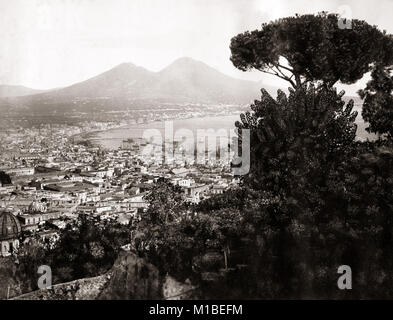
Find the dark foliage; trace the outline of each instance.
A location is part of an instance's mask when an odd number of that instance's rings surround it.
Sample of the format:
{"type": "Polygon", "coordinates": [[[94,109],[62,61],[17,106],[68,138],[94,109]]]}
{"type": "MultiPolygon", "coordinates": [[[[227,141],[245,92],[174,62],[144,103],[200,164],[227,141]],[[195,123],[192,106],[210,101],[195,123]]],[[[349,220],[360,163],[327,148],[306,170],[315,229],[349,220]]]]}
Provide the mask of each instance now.
{"type": "Polygon", "coordinates": [[[362,113],[363,119],[371,125],[366,129],[370,132],[386,135],[388,139],[392,139],[393,135],[393,78],[390,74],[391,72],[391,68],[384,68],[378,65],[371,74],[371,79],[368,83],[365,89],[359,92],[364,101],[362,113]]]}
{"type": "Polygon", "coordinates": [[[4,185],[11,184],[12,182],[10,176],[3,171],[0,171],[0,184],[4,185]]]}
{"type": "Polygon", "coordinates": [[[345,83],[353,83],[362,78],[365,73],[371,70],[371,66],[376,63],[384,65],[392,64],[393,58],[393,42],[392,38],[364,21],[353,19],[351,29],[339,29],[339,16],[335,14],[320,13],[316,15],[298,15],[281,19],[268,23],[263,24],[261,30],[248,31],[238,35],[232,39],[230,47],[232,52],[231,60],[236,67],[244,71],[254,69],[273,74],[287,81],[294,87],[299,87],[302,83],[310,81],[323,81],[326,85],[332,86],[338,81],[345,83]],[[283,58],[287,61],[288,65],[283,64],[283,58]]]}
{"type": "Polygon", "coordinates": [[[353,100],[346,105],[341,98],[343,93],[337,94],[335,89],[322,88],[317,90],[312,85],[302,87],[295,91],[291,90],[287,97],[281,90],[275,100],[263,89],[261,101],[256,101],[251,105],[252,113],[247,112],[240,117],[242,121],[235,124],[241,133],[241,129],[249,129],[251,141],[250,161],[251,165],[250,174],[245,177],[249,185],[256,189],[260,189],[280,195],[289,195],[306,183],[311,178],[314,183],[324,183],[327,169],[351,150],[356,133],[356,124],[354,123],[357,113],[352,111],[353,100]]]}
{"type": "Polygon", "coordinates": [[[232,208],[240,210],[244,207],[245,198],[247,197],[247,191],[241,188],[232,188],[225,193],[216,195],[203,201],[196,205],[195,204],[194,210],[198,212],[209,213],[209,212],[221,209],[232,208]]]}
{"type": "Polygon", "coordinates": [[[120,250],[121,246],[129,243],[129,234],[128,227],[117,223],[113,221],[102,224],[99,220],[84,215],[80,215],[77,221],[68,225],[61,233],[60,238],[53,246],[43,243],[38,239],[32,240],[22,245],[18,257],[20,270],[31,283],[31,287],[36,289],[38,276],[37,271],[39,265],[47,265],[51,267],[53,279],[52,284],[66,282],[83,278],[97,276],[103,274],[111,268],[120,250]]]}

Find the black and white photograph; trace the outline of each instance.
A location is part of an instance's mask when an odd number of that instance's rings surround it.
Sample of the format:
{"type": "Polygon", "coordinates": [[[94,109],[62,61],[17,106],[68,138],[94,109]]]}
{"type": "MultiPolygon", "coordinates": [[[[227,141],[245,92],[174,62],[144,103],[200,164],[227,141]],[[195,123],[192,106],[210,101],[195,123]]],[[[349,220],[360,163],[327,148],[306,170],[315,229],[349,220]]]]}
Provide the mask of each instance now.
{"type": "Polygon", "coordinates": [[[242,301],[303,300],[393,300],[393,0],[294,0],[0,0],[0,300],[20,301],[96,300],[155,301],[144,307],[144,315],[165,319],[210,315],[240,316],[248,310],[242,301]],[[176,307],[169,307],[168,300],[177,300],[176,307]]]}

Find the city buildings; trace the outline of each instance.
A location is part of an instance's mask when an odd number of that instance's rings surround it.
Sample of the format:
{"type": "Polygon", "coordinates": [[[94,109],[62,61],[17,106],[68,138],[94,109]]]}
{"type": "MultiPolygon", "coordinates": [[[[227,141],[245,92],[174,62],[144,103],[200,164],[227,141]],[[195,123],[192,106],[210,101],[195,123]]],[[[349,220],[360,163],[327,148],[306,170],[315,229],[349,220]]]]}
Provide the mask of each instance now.
{"type": "MultiPolygon", "coordinates": [[[[33,127],[27,129],[9,131],[7,135],[0,135],[0,142],[5,150],[0,155],[0,170],[5,176],[9,176],[11,183],[1,183],[0,188],[1,233],[2,255],[16,254],[22,234],[26,237],[37,235],[44,239],[51,238],[55,239],[62,228],[82,214],[94,215],[104,221],[108,219],[115,219],[121,223],[126,224],[134,217],[148,208],[146,197],[151,191],[158,178],[166,178],[183,190],[185,200],[193,205],[213,195],[221,193],[235,183],[228,166],[220,162],[201,164],[174,163],[170,165],[164,163],[160,164],[155,161],[145,161],[138,150],[148,144],[142,139],[129,140],[116,150],[105,150],[100,147],[74,137],[81,132],[80,128],[68,125],[56,126],[41,126],[37,128],[33,127]]],[[[112,124],[90,123],[90,130],[110,128],[112,124]]]]}

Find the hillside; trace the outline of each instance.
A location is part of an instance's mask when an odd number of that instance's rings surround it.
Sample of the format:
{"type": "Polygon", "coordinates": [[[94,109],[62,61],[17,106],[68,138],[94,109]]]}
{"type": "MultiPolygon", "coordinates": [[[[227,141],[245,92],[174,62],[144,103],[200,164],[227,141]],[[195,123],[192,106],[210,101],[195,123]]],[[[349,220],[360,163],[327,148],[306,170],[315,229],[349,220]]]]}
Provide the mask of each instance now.
{"type": "Polygon", "coordinates": [[[44,90],[31,89],[31,88],[26,87],[22,86],[4,85],[0,85],[0,98],[7,97],[17,97],[31,95],[38,94],[44,92],[44,90]]]}
{"type": "Polygon", "coordinates": [[[58,98],[64,97],[75,98],[87,98],[110,97],[121,97],[140,96],[141,92],[151,85],[155,77],[155,74],[141,67],[136,66],[130,63],[123,63],[108,71],[82,82],[70,86],[65,88],[54,91],[43,96],[43,97],[58,98]]]}
{"type": "Polygon", "coordinates": [[[195,101],[227,102],[230,103],[247,103],[259,95],[259,87],[257,83],[249,81],[240,80],[229,77],[201,62],[188,58],[180,58],[158,73],[158,77],[153,87],[153,91],[159,93],[163,98],[176,97],[186,100],[195,101]]]}
{"type": "MultiPolygon", "coordinates": [[[[178,103],[247,104],[260,96],[261,83],[236,79],[228,76],[201,62],[190,58],[180,58],[159,72],[153,72],[130,63],[123,63],[105,72],[94,77],[67,87],[33,95],[5,98],[0,102],[0,106],[12,107],[26,110],[47,112],[56,111],[65,111],[77,110],[90,111],[99,105],[101,109],[109,110],[115,108],[128,108],[133,104],[140,102],[145,106],[146,102],[167,103],[178,103]]],[[[271,92],[275,92],[276,88],[263,85],[271,92]]]]}

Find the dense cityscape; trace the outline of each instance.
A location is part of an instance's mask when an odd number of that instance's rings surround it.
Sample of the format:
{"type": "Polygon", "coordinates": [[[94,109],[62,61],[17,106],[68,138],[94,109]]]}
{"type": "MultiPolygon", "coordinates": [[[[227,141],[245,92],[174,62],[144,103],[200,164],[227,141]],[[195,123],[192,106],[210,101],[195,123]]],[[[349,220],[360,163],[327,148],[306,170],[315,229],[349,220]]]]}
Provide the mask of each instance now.
{"type": "MultiPolygon", "coordinates": [[[[181,160],[170,165],[160,165],[147,159],[142,154],[140,150],[148,144],[144,139],[125,140],[121,148],[114,150],[108,150],[94,144],[83,138],[92,133],[126,125],[125,119],[122,123],[107,122],[93,122],[81,123],[75,126],[50,124],[27,128],[11,129],[4,131],[0,137],[0,142],[3,147],[0,158],[0,170],[2,177],[0,188],[0,207],[16,216],[20,224],[22,233],[26,235],[33,234],[52,241],[56,239],[59,231],[68,223],[76,219],[79,214],[87,214],[104,219],[113,219],[126,224],[147,208],[148,204],[144,198],[156,180],[161,177],[169,179],[173,184],[181,187],[188,202],[196,204],[214,194],[220,194],[239,181],[232,175],[228,161],[208,161],[203,165],[181,160]]],[[[2,242],[2,257],[17,253],[19,242],[17,237],[2,242]]],[[[178,114],[178,119],[185,116],[178,114]]]]}

